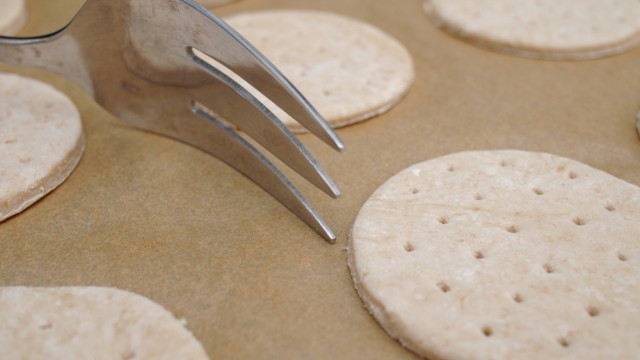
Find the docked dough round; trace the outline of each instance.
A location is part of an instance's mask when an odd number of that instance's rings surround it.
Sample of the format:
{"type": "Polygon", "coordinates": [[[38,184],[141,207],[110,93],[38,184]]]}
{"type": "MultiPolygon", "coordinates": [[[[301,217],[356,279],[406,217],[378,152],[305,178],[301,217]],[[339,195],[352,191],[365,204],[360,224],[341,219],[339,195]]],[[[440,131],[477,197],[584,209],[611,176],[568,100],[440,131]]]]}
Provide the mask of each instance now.
{"type": "MultiPolygon", "coordinates": [[[[272,10],[237,14],[224,18],[228,23],[247,39],[271,61],[301,92],[327,121],[332,127],[339,127],[366,119],[386,111],[399,101],[413,82],[414,72],[411,56],[402,44],[377,28],[363,22],[336,14],[313,11],[291,10],[272,10]]],[[[258,96],[290,129],[300,131],[305,129],[263,96],[258,96]]]]}
{"type": "Polygon", "coordinates": [[[483,46],[520,55],[553,59],[587,59],[610,55],[624,51],[640,44],[640,2],[633,0],[525,0],[518,1],[503,0],[425,0],[424,9],[438,26],[455,35],[483,46]]]}
{"type": "Polygon", "coordinates": [[[550,154],[510,150],[458,152],[417,164],[397,174],[380,187],[362,207],[353,226],[349,246],[349,263],[355,285],[366,306],[386,331],[416,353],[434,359],[633,359],[640,353],[640,210],[640,188],[608,174],[576,161],[550,154]]]}
{"type": "Polygon", "coordinates": [[[70,174],[76,166],[83,153],[84,139],[80,115],[72,101],[61,92],[47,84],[17,75],[0,73],[0,221],[5,219],[23,210],[62,183],[70,174]]]}
{"type": "Polygon", "coordinates": [[[180,321],[159,305],[140,295],[112,288],[94,287],[62,287],[56,288],[34,287],[0,287],[0,348],[5,359],[137,359],[209,359],[202,346],[180,321]]]}
{"type": "Polygon", "coordinates": [[[26,21],[27,15],[26,5],[24,0],[0,0],[0,17],[0,35],[9,36],[15,35],[24,25],[26,21]]]}

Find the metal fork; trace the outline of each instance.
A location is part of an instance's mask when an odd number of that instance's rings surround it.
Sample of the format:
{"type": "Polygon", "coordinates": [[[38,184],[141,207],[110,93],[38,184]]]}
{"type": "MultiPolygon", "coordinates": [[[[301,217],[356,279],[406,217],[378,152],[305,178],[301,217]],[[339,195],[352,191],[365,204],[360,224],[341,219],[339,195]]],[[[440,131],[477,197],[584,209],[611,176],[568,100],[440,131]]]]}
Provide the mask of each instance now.
{"type": "Polygon", "coordinates": [[[278,70],[248,42],[214,14],[191,0],[87,0],[70,24],[51,35],[28,38],[0,37],[0,62],[16,65],[38,67],[58,73],[78,83],[103,107],[119,118],[136,127],[170,137],[199,148],[217,157],[253,180],[331,243],[335,242],[335,235],[317,212],[283,174],[255,146],[233,129],[238,128],[314,185],[334,197],[340,196],[337,187],[296,137],[263,105],[245,89],[201,57],[202,52],[243,78],[300,122],[311,132],[335,149],[343,150],[343,143],[312,106],[278,70]]]}

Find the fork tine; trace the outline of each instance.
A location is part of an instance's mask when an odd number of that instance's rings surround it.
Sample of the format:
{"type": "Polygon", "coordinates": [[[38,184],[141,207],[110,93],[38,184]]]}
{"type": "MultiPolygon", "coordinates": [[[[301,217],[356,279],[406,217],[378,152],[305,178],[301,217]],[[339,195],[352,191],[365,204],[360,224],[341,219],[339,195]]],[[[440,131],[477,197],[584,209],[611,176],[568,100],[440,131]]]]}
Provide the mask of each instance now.
{"type": "Polygon", "coordinates": [[[313,157],[287,127],[280,122],[274,114],[270,111],[245,89],[221,71],[210,65],[207,61],[200,58],[197,52],[194,48],[191,52],[194,61],[227,85],[215,86],[209,88],[212,93],[207,93],[205,98],[201,91],[195,94],[204,97],[195,99],[198,103],[202,104],[226,121],[232,123],[245,132],[290,167],[326,193],[334,197],[338,197],[340,193],[337,187],[313,157]]]}
{"type": "Polygon", "coordinates": [[[192,44],[193,47],[211,57],[244,79],[319,138],[334,148],[341,151],[345,148],[343,142],[322,117],[304,97],[282,74],[279,70],[244,38],[222,20],[200,5],[191,0],[179,0],[203,14],[202,22],[207,23],[213,22],[219,26],[200,26],[201,30],[205,32],[197,44],[192,44]]]}
{"type": "Polygon", "coordinates": [[[193,103],[192,110],[198,116],[195,120],[204,122],[192,128],[200,130],[191,137],[191,143],[211,153],[252,180],[273,196],[326,240],[331,243],[335,243],[336,237],[324,220],[312,206],[300,193],[290,181],[258,150],[232,129],[209,114],[196,103],[193,103]]]}

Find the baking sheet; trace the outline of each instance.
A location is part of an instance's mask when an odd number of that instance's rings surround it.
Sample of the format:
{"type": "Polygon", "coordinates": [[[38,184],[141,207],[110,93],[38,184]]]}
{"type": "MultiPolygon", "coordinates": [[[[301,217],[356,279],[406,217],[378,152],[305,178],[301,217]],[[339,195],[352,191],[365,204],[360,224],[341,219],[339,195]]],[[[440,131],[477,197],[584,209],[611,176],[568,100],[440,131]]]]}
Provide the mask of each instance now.
{"type": "MultiPolygon", "coordinates": [[[[342,189],[343,196],[335,201],[293,175],[292,179],[322,214],[338,236],[335,246],[327,243],[265,192],[218,160],[184,144],[134,129],[107,113],[70,81],[46,72],[0,65],[0,71],[11,71],[47,81],[68,94],[81,110],[88,148],[76,170],[62,186],[19,215],[0,223],[0,285],[58,286],[81,285],[111,286],[145,295],[188,322],[188,327],[202,343],[212,359],[364,359],[413,359],[417,357],[387,336],[363,307],[352,286],[345,254],[349,229],[365,199],[388,177],[414,163],[461,150],[510,148],[550,152],[581,161],[640,186],[640,140],[636,132],[634,116],[640,107],[640,49],[598,60],[570,62],[525,59],[481,49],[452,38],[435,28],[422,13],[420,0],[393,2],[382,0],[241,0],[216,9],[218,15],[268,8],[306,8],[336,12],[374,24],[401,41],[414,56],[417,79],[408,94],[393,110],[368,121],[338,130],[348,149],[339,154],[308,134],[300,137],[342,189]]],[[[22,35],[35,35],[50,32],[67,23],[83,2],[79,0],[29,0],[31,18],[22,35]]]]}

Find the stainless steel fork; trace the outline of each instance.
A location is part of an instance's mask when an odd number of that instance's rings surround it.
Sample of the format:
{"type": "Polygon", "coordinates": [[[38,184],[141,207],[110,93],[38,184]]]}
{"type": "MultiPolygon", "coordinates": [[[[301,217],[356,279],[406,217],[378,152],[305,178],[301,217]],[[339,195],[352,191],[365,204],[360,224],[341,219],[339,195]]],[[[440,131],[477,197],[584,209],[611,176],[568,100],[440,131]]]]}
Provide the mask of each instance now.
{"type": "Polygon", "coordinates": [[[117,117],[136,127],[170,137],[197,147],[219,158],[254,181],[330,242],[335,242],[335,235],[318,213],[282,173],[255,146],[233,129],[238,128],[317,187],[334,197],[339,196],[339,190],[302,144],[268,109],[222,71],[203,60],[199,54],[204,53],[243,78],[295,118],[311,132],[336,149],[341,150],[344,144],[322,118],[286,78],[250,44],[220,19],[203,7],[190,0],[87,0],[70,24],[53,34],[30,38],[0,37],[0,62],[16,65],[39,67],[58,73],[78,83],[102,106],[117,117]]]}

